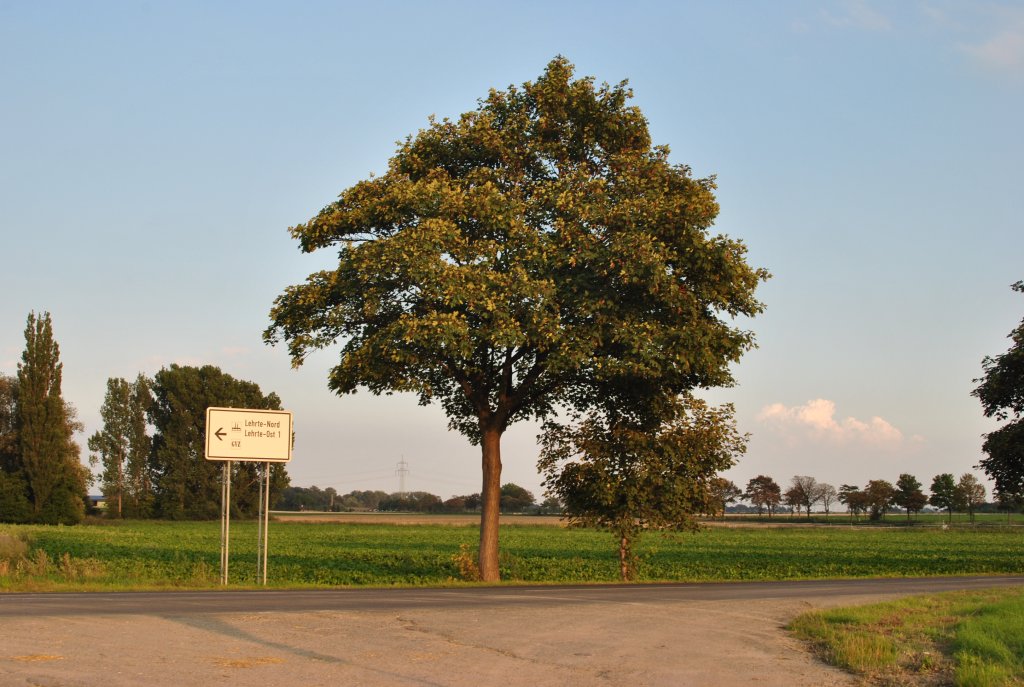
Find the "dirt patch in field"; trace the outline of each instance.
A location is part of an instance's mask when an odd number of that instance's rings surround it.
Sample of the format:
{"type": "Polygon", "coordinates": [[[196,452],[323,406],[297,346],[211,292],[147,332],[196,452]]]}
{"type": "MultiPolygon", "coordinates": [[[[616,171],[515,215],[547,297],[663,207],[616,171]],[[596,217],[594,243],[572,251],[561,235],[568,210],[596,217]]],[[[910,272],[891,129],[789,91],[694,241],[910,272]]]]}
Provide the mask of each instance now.
{"type": "MultiPolygon", "coordinates": [[[[404,525],[432,525],[471,526],[478,525],[480,521],[480,514],[430,514],[374,512],[351,512],[341,513],[319,512],[297,512],[275,511],[270,515],[275,522],[350,523],[404,525]]],[[[761,521],[741,520],[705,520],[700,523],[710,527],[743,528],[784,528],[839,527],[843,525],[807,522],[778,518],[761,521]]],[[[564,527],[568,526],[568,520],[559,516],[502,514],[500,518],[501,525],[564,527]]]]}
{"type": "MultiPolygon", "coordinates": [[[[273,521],[280,522],[347,523],[404,525],[437,525],[466,526],[479,525],[480,519],[479,514],[424,514],[402,513],[366,512],[336,513],[322,512],[290,512],[276,511],[271,513],[273,521]]],[[[558,516],[513,515],[502,515],[499,522],[504,525],[514,525],[564,527],[568,521],[558,516]]]]}

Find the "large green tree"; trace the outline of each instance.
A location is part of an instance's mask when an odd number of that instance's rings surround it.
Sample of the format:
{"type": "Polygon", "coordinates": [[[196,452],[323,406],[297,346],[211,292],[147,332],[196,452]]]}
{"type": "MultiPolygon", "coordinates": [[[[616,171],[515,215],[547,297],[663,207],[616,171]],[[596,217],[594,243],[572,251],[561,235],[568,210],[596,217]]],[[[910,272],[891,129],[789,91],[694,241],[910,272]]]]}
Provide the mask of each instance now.
{"type": "MultiPolygon", "coordinates": [[[[173,364],[158,371],[152,383],[153,402],[149,410],[149,419],[154,428],[152,443],[152,461],[156,515],[171,519],[210,519],[218,517],[221,511],[222,462],[205,460],[206,408],[211,407],[227,407],[281,410],[281,401],[275,393],[264,395],[256,383],[236,379],[213,366],[193,367],[173,364]]],[[[232,513],[253,517],[258,512],[259,482],[256,463],[235,461],[232,467],[232,513]]],[[[273,464],[271,468],[271,504],[276,500],[289,481],[284,464],[273,464]]]]}
{"type": "Polygon", "coordinates": [[[732,318],[762,311],[753,291],[767,273],[747,265],[743,243],[709,232],[718,210],[712,179],[694,179],[688,167],[671,163],[666,146],[652,146],[647,124],[625,84],[596,86],[592,78],[574,79],[570,62],[556,57],[536,81],[490,94],[457,120],[430,120],[427,127],[401,143],[384,174],[354,185],[312,219],[290,229],[305,253],[327,248],[338,252],[337,268],[313,273],[304,284],[290,287],[274,301],[266,341],[286,341],[295,366],[311,351],[341,342],[340,362],[329,373],[328,387],[342,395],[364,387],[373,393],[412,392],[425,404],[440,401],[453,427],[481,445],[483,474],[479,566],[483,580],[497,580],[502,434],[516,420],[548,417],[556,408],[584,410],[598,401],[599,389],[614,378],[627,378],[677,391],[732,382],[728,366],[753,345],[753,335],[735,326],[732,318]]]}
{"type": "Polygon", "coordinates": [[[90,463],[102,465],[100,480],[103,494],[108,500],[108,511],[120,517],[148,517],[151,513],[153,498],[149,461],[151,449],[151,439],[147,430],[147,413],[152,402],[148,381],[141,373],[133,383],[121,378],[110,378],[101,411],[104,427],[89,438],[90,463]]]}
{"type": "MultiPolygon", "coordinates": [[[[986,435],[983,448],[987,456],[978,464],[995,483],[995,491],[1007,499],[1024,497],[1024,318],[1021,322],[1009,335],[1012,343],[1007,353],[994,357],[986,356],[982,362],[984,373],[982,378],[974,380],[978,385],[972,393],[981,401],[984,414],[1005,423],[998,429],[986,435]]],[[[1013,290],[1024,293],[1024,280],[1012,285],[1013,290]]]]}
{"type": "Polygon", "coordinates": [[[644,530],[683,531],[697,529],[696,514],[716,513],[719,505],[713,482],[718,472],[733,466],[735,459],[745,451],[747,437],[736,432],[733,406],[710,407],[699,399],[683,397],[674,412],[663,416],[656,426],[644,425],[615,413],[593,413],[575,426],[549,424],[543,436],[539,467],[545,476],[544,486],[561,500],[571,522],[610,530],[618,546],[620,576],[624,582],[633,579],[636,573],[635,546],[644,530]]]}
{"type": "Polygon", "coordinates": [[[26,344],[18,370],[17,422],[19,446],[18,459],[28,487],[33,519],[44,523],[78,523],[83,517],[88,472],[79,460],[80,449],[74,440],[74,433],[82,428],[71,405],[63,399],[61,390],[62,372],[58,344],[54,341],[50,313],[37,316],[33,311],[28,317],[25,333],[26,344]]]}

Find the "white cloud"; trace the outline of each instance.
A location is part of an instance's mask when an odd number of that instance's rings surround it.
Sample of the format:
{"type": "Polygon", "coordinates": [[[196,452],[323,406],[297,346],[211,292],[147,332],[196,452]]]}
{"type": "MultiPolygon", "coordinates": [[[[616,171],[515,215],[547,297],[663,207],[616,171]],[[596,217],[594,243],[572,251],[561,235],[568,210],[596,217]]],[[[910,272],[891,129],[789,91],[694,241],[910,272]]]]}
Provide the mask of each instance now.
{"type": "MultiPolygon", "coordinates": [[[[763,407],[757,417],[759,422],[794,443],[810,440],[828,442],[836,444],[866,444],[882,447],[897,447],[907,442],[901,431],[883,418],[876,416],[864,421],[850,416],[840,420],[836,418],[836,407],[834,402],[826,399],[813,399],[803,405],[788,407],[781,403],[776,403],[763,407]]],[[[916,435],[908,441],[919,444],[924,439],[916,435]]]]}
{"type": "Polygon", "coordinates": [[[960,49],[983,67],[991,69],[1015,71],[1024,68],[1024,16],[1018,18],[1016,22],[1002,28],[997,32],[981,42],[970,44],[961,44],[960,49]]]}
{"type": "Polygon", "coordinates": [[[921,14],[932,26],[949,35],[951,43],[963,55],[985,70],[999,72],[1024,72],[1024,7],[993,3],[968,3],[964,4],[947,4],[941,8],[933,4],[922,4],[919,8],[921,14]]]}

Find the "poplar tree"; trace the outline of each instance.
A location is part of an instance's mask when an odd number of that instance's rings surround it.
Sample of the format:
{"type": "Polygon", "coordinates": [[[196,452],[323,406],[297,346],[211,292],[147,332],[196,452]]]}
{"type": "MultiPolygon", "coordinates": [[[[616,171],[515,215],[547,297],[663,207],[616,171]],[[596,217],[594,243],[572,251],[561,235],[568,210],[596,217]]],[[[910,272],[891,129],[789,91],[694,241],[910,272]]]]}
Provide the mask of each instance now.
{"type": "Polygon", "coordinates": [[[77,523],[83,518],[87,478],[85,468],[79,463],[79,448],[73,438],[74,432],[80,428],[73,407],[66,403],[61,395],[62,365],[59,358],[59,348],[53,337],[51,318],[48,312],[38,316],[32,311],[28,317],[25,333],[26,346],[18,367],[18,403],[19,461],[27,482],[34,520],[50,523],[77,523]]]}
{"type": "Polygon", "coordinates": [[[91,464],[102,466],[101,480],[102,491],[108,502],[108,513],[121,517],[148,517],[153,498],[148,463],[151,441],[146,429],[146,414],[151,402],[148,380],[140,374],[133,384],[122,378],[110,378],[101,411],[103,428],[90,437],[88,443],[91,464]]]}

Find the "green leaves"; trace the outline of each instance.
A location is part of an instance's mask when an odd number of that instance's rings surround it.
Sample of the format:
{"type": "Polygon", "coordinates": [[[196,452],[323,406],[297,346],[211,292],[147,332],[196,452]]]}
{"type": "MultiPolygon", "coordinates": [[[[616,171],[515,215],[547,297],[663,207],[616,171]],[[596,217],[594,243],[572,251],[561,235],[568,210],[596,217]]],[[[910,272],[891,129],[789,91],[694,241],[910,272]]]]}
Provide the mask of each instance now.
{"type": "Polygon", "coordinates": [[[688,397],[671,403],[661,416],[639,415],[640,421],[623,416],[616,411],[590,415],[575,427],[548,423],[541,438],[542,450],[538,467],[545,476],[544,486],[564,502],[567,515],[576,523],[611,530],[619,544],[624,580],[634,577],[632,548],[642,532],[649,529],[679,531],[697,529],[696,515],[717,512],[721,496],[715,475],[730,466],[745,450],[747,437],[736,432],[732,406],[712,407],[695,398],[688,397]]]}
{"type": "Polygon", "coordinates": [[[32,519],[52,524],[80,522],[84,515],[84,498],[86,494],[86,476],[79,462],[79,448],[73,439],[74,432],[81,427],[77,420],[74,408],[64,401],[61,390],[62,366],[59,359],[59,347],[54,339],[50,314],[44,313],[38,316],[34,312],[29,314],[25,331],[26,346],[18,366],[17,429],[19,440],[16,468],[24,474],[33,508],[32,519]]]}
{"type": "MultiPolygon", "coordinates": [[[[982,363],[985,373],[981,379],[973,380],[980,385],[971,393],[981,401],[985,415],[1001,421],[1012,420],[987,435],[983,447],[987,455],[978,465],[996,482],[996,492],[1006,498],[1018,498],[1024,495],[1024,319],[1021,323],[1009,336],[1013,343],[1007,352],[994,358],[987,356],[982,363]]],[[[1024,293],[1024,280],[1011,286],[1016,291],[1024,293]]]]}
{"type": "Polygon", "coordinates": [[[344,394],[363,386],[375,392],[414,391],[425,401],[448,394],[484,399],[486,404],[453,402],[446,405],[476,421],[484,410],[502,426],[514,417],[543,416],[557,403],[586,407],[598,392],[580,393],[592,381],[631,375],[660,380],[674,390],[731,383],[728,365],[754,344],[751,334],[732,328],[721,316],[754,315],[762,309],[752,292],[767,273],[748,267],[742,243],[707,233],[717,211],[713,179],[694,180],[686,166],[669,164],[667,147],[652,147],[641,111],[627,104],[631,94],[625,84],[596,86],[591,78],[573,80],[573,65],[559,56],[536,82],[489,93],[476,109],[455,120],[435,121],[400,145],[385,175],[357,183],[308,222],[290,230],[306,252],[334,245],[339,265],[286,290],[275,302],[267,342],[287,341],[294,364],[300,364],[308,351],[343,340],[340,364],[330,373],[331,387],[344,394]]]}
{"type": "Polygon", "coordinates": [[[557,56],[536,81],[491,92],[457,120],[429,120],[426,127],[400,144],[384,175],[355,184],[309,221],[290,230],[305,252],[332,247],[339,255],[336,269],[314,274],[276,299],[264,338],[268,343],[287,342],[293,365],[300,365],[308,352],[341,341],[340,361],[329,373],[329,387],[338,393],[407,391],[417,393],[422,404],[440,400],[452,427],[478,443],[486,433],[498,436],[517,419],[551,417],[557,407],[578,414],[628,396],[672,397],[695,388],[732,384],[729,366],[754,345],[753,334],[734,327],[732,319],[762,311],[753,291],[769,274],[746,264],[743,243],[709,233],[718,210],[713,179],[694,179],[688,166],[670,164],[668,146],[652,146],[646,122],[625,82],[596,86],[592,78],[573,79],[573,64],[557,56]]]}

